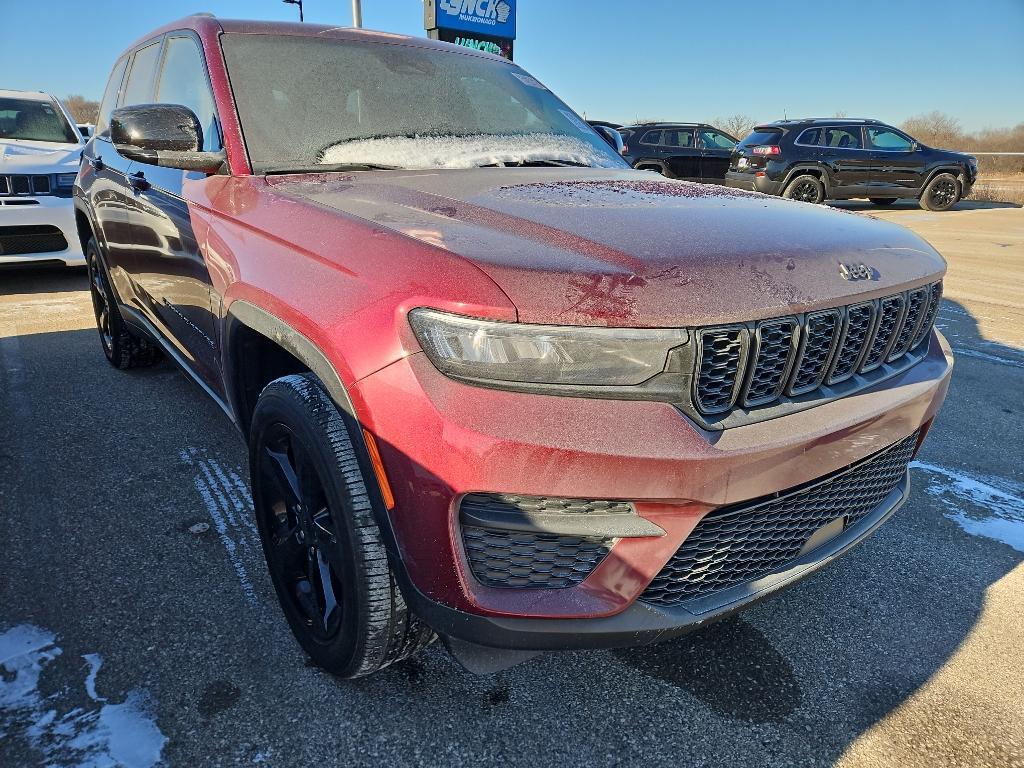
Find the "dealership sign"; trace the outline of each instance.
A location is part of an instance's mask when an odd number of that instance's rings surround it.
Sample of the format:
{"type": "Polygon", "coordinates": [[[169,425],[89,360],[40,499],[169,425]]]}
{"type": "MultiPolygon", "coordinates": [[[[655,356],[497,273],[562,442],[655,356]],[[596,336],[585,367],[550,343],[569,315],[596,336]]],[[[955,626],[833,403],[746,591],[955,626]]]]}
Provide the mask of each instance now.
{"type": "Polygon", "coordinates": [[[516,36],[515,0],[425,0],[425,26],[429,37],[482,50],[512,58],[512,42],[516,36]]]}

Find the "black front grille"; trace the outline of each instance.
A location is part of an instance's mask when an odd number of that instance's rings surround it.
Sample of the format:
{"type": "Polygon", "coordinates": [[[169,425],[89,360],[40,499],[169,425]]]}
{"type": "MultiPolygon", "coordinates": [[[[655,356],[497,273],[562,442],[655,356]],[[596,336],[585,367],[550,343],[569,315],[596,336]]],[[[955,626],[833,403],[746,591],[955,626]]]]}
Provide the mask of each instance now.
{"type": "Polygon", "coordinates": [[[862,364],[860,370],[865,372],[875,369],[883,362],[890,345],[899,327],[899,322],[902,316],[905,303],[902,294],[883,298],[879,303],[878,321],[876,325],[870,346],[862,364]]]}
{"type": "Polygon", "coordinates": [[[868,303],[853,306],[847,309],[846,323],[837,355],[828,378],[830,384],[841,382],[854,374],[871,330],[875,314],[875,308],[873,304],[868,303]]]}
{"type": "Polygon", "coordinates": [[[464,547],[472,573],[482,583],[488,586],[506,588],[566,588],[578,584],[586,578],[609,552],[614,540],[609,539],[494,529],[463,525],[462,532],[464,547]]]}
{"type": "Polygon", "coordinates": [[[760,323],[755,334],[754,343],[753,362],[749,380],[744,398],[744,405],[749,407],[773,400],[779,396],[785,384],[784,378],[793,352],[795,337],[796,321],[792,319],[782,319],[760,323]]]}
{"type": "Polygon", "coordinates": [[[792,395],[798,395],[816,388],[823,379],[842,325],[842,314],[835,309],[809,315],[806,324],[806,330],[802,338],[795,371],[788,393],[792,395]]]}
{"type": "Polygon", "coordinates": [[[791,410],[809,406],[817,398],[836,398],[895,374],[921,359],[924,352],[918,349],[931,332],[942,296],[941,282],[874,300],[802,315],[765,320],[754,324],[696,329],[696,360],[692,382],[692,398],[681,407],[709,428],[725,428],[739,421],[745,423],[758,418],[757,410],[776,406],[782,398],[799,398],[785,406],[791,410]]]}
{"type": "Polygon", "coordinates": [[[13,195],[49,195],[53,193],[54,183],[52,175],[28,175],[16,174],[4,175],[0,174],[0,195],[6,196],[13,195]]]}
{"type": "Polygon", "coordinates": [[[51,225],[26,225],[22,226],[8,226],[0,227],[0,255],[18,255],[62,251],[68,248],[68,244],[60,229],[51,225]]]}
{"type": "Polygon", "coordinates": [[[826,478],[770,497],[712,511],[700,521],[676,553],[643,593],[641,600],[658,605],[678,605],[704,598],[731,587],[753,581],[779,570],[798,557],[812,535],[824,526],[842,517],[847,528],[857,525],[886,499],[904,477],[917,440],[916,433],[865,460],[826,478]]]}
{"type": "Polygon", "coordinates": [[[937,283],[930,286],[928,304],[923,322],[915,335],[911,348],[912,350],[919,346],[928,336],[935,321],[941,300],[942,294],[942,283],[937,283]]]}
{"type": "Polygon", "coordinates": [[[699,356],[696,394],[698,407],[705,413],[714,413],[726,410],[733,404],[740,365],[745,330],[740,328],[722,328],[698,332],[699,356]]]}
{"type": "Polygon", "coordinates": [[[928,302],[930,294],[930,288],[926,286],[909,292],[906,315],[896,340],[888,357],[889,361],[895,360],[907,353],[928,307],[928,302]]]}

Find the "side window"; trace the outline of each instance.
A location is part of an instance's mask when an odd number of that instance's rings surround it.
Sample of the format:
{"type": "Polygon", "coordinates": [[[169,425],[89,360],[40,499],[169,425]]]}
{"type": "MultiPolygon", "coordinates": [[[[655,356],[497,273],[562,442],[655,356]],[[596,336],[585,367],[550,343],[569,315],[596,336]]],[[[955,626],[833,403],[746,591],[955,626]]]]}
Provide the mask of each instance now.
{"type": "Polygon", "coordinates": [[[107,134],[110,114],[114,109],[121,86],[128,59],[123,56],[115,65],[104,92],[98,112],[97,122],[95,133],[97,137],[105,137],[107,134]]]}
{"type": "Polygon", "coordinates": [[[664,132],[664,143],[672,147],[689,148],[693,146],[693,132],[686,130],[670,130],[664,132]]]}
{"type": "Polygon", "coordinates": [[[648,131],[641,139],[640,143],[650,145],[660,145],[662,142],[662,130],[654,130],[652,131],[648,131]]]}
{"type": "Polygon", "coordinates": [[[736,142],[724,135],[713,130],[703,129],[700,132],[700,136],[703,147],[707,149],[716,149],[731,150],[736,146],[736,142]]]}
{"type": "Polygon", "coordinates": [[[163,66],[160,72],[156,95],[156,102],[185,105],[196,114],[203,129],[203,151],[218,151],[222,147],[213,97],[209,84],[202,54],[192,37],[172,37],[167,39],[163,66]]]}
{"type": "Polygon", "coordinates": [[[160,49],[160,42],[155,42],[137,51],[134,56],[131,67],[120,104],[124,106],[150,102],[152,98],[152,85],[160,49]]]}
{"type": "Polygon", "coordinates": [[[817,146],[821,141],[822,128],[810,128],[805,130],[797,137],[796,144],[817,146]]]}
{"type": "Polygon", "coordinates": [[[908,138],[889,129],[869,127],[867,130],[868,140],[872,148],[885,151],[904,152],[910,152],[912,148],[912,143],[908,138]]]}
{"type": "Polygon", "coordinates": [[[852,127],[830,127],[825,129],[825,145],[832,148],[838,148],[857,149],[862,148],[860,131],[859,127],[850,126],[852,127]]]}

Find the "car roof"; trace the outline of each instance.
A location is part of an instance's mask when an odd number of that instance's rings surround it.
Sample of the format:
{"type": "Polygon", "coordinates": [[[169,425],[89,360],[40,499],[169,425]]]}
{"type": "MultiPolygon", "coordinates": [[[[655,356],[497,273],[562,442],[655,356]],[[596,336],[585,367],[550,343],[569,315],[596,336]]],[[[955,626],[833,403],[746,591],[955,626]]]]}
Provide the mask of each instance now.
{"type": "Polygon", "coordinates": [[[475,49],[425,38],[367,29],[305,23],[235,19],[220,19],[207,12],[184,17],[152,31],[134,41],[125,51],[130,51],[142,44],[167,32],[189,29],[201,34],[206,33],[215,35],[221,32],[228,33],[311,37],[382,43],[399,44],[459,53],[510,63],[502,57],[475,49]]]}
{"type": "Polygon", "coordinates": [[[868,118],[861,118],[834,117],[830,118],[813,118],[791,119],[778,120],[770,123],[765,123],[758,126],[784,126],[807,125],[835,125],[884,124],[880,120],[868,118]]]}
{"type": "Polygon", "coordinates": [[[0,98],[18,98],[37,101],[44,101],[46,102],[56,100],[50,94],[40,91],[24,91],[18,90],[0,89],[0,98]]]}
{"type": "Polygon", "coordinates": [[[706,123],[682,122],[644,122],[623,126],[623,128],[635,129],[646,128],[687,127],[685,128],[709,125],[706,123]]]}

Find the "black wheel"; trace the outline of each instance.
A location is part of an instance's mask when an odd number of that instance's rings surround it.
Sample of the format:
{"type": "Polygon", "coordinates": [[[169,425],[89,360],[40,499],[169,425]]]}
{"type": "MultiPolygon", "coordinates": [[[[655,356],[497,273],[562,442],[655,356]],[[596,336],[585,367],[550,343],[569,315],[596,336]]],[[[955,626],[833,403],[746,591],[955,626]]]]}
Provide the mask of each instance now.
{"type": "Polygon", "coordinates": [[[872,197],[868,199],[872,203],[878,206],[890,206],[896,202],[897,198],[884,198],[872,197]]]}
{"type": "Polygon", "coordinates": [[[121,316],[95,239],[91,237],[86,247],[87,266],[90,283],[90,291],[95,317],[104,354],[112,366],[121,369],[150,366],[158,357],[158,350],[150,340],[136,334],[129,329],[121,316]]]}
{"type": "Polygon", "coordinates": [[[922,208],[932,211],[944,211],[949,209],[961,199],[962,190],[959,180],[951,173],[939,173],[927,184],[920,198],[920,204],[922,208]]]}
{"type": "Polygon", "coordinates": [[[340,414],[313,374],[289,375],[271,382],[261,393],[253,415],[250,440],[250,470],[257,523],[271,578],[287,621],[300,645],[317,665],[346,679],[367,675],[417,652],[431,642],[433,634],[408,608],[393,575],[355,450],[340,414]]]}
{"type": "Polygon", "coordinates": [[[816,177],[809,174],[803,174],[796,177],[790,181],[783,193],[783,197],[804,202],[818,204],[823,202],[825,198],[825,191],[824,184],[816,177]]]}

